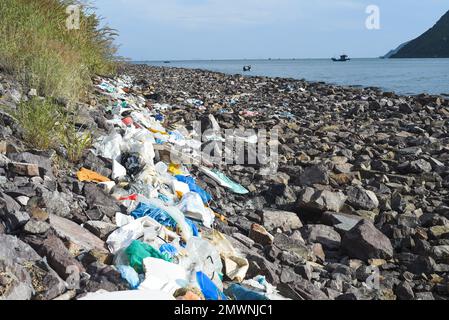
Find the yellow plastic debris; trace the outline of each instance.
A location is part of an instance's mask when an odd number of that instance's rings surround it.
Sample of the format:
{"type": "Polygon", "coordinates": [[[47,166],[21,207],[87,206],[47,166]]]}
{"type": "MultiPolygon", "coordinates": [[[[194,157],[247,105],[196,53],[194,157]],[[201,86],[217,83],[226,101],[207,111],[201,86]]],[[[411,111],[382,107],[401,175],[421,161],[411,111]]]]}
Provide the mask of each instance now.
{"type": "Polygon", "coordinates": [[[79,172],[77,174],[78,179],[82,182],[86,181],[89,182],[95,182],[99,183],[106,182],[110,182],[111,180],[106,177],[99,174],[93,171],[89,170],[85,168],[81,168],[79,172]]]}
{"type": "Polygon", "coordinates": [[[178,175],[182,175],[183,173],[181,169],[181,165],[177,164],[170,163],[168,170],[171,174],[175,176],[178,175]]]}

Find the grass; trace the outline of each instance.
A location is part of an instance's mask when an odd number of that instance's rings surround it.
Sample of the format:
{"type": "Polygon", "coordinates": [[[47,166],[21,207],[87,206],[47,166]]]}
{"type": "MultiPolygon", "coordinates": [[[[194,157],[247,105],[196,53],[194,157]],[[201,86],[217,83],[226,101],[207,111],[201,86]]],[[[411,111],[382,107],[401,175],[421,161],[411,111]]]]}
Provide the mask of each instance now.
{"type": "Polygon", "coordinates": [[[88,130],[78,130],[72,121],[76,114],[74,106],[76,101],[84,97],[92,82],[92,77],[96,75],[112,76],[115,72],[117,64],[116,49],[114,45],[115,31],[107,27],[100,27],[101,20],[88,5],[77,0],[0,0],[0,71],[10,73],[28,89],[37,89],[38,95],[47,98],[35,98],[19,104],[15,110],[8,110],[22,128],[24,140],[33,147],[43,150],[63,146],[67,152],[67,161],[78,162],[82,158],[84,151],[92,145],[92,133],[88,130]],[[80,5],[79,28],[69,30],[67,26],[69,15],[67,10],[69,5],[80,5]],[[55,102],[64,101],[64,105],[55,102]]]}
{"type": "Polygon", "coordinates": [[[100,28],[101,20],[87,6],[81,11],[79,29],[75,30],[69,30],[66,23],[69,16],[66,11],[69,5],[80,4],[77,0],[0,0],[0,67],[4,70],[15,75],[20,80],[29,87],[37,89],[40,95],[67,99],[69,101],[75,101],[83,94],[91,82],[91,77],[96,74],[109,75],[115,71],[115,57],[116,49],[113,43],[115,31],[106,27],[100,28]]]}
{"type": "Polygon", "coordinates": [[[34,147],[43,150],[55,148],[61,146],[65,148],[68,161],[76,163],[82,158],[84,151],[92,146],[93,140],[92,132],[88,129],[82,130],[75,127],[71,112],[63,106],[50,99],[35,98],[19,104],[16,110],[10,110],[11,114],[23,129],[23,139],[28,143],[34,147]]]}

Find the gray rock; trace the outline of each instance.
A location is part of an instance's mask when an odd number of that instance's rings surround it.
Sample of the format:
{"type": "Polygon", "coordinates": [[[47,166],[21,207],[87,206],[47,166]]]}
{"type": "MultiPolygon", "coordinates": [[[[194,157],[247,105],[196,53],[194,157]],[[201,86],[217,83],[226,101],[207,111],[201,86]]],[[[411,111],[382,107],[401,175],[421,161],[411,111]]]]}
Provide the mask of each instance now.
{"type": "Polygon", "coordinates": [[[28,221],[24,227],[24,231],[27,233],[32,234],[44,234],[50,229],[50,225],[49,224],[45,222],[32,219],[29,221],[28,221]]]}
{"type": "Polygon", "coordinates": [[[30,300],[32,296],[33,292],[32,280],[27,270],[19,264],[13,263],[9,260],[2,258],[0,261],[0,300],[30,300]]]}
{"type": "Polygon", "coordinates": [[[109,235],[118,228],[117,227],[117,226],[113,224],[101,221],[89,221],[84,224],[84,228],[85,228],[91,232],[96,236],[103,240],[106,240],[109,235]]]}
{"type": "Polygon", "coordinates": [[[325,190],[324,191],[316,190],[312,188],[307,188],[301,192],[298,201],[298,205],[299,209],[302,209],[320,212],[331,211],[336,212],[340,212],[347,198],[342,192],[333,192],[325,190]]]}
{"type": "Polygon", "coordinates": [[[325,212],[322,217],[323,224],[324,223],[333,226],[337,231],[344,232],[350,231],[352,229],[362,220],[362,218],[357,216],[339,213],[327,212],[325,212]]]}
{"type": "Polygon", "coordinates": [[[26,212],[18,211],[14,211],[14,212],[6,214],[0,215],[0,217],[3,221],[5,225],[6,229],[8,233],[12,233],[20,229],[21,228],[29,221],[30,217],[28,213],[26,212]]]}
{"type": "Polygon", "coordinates": [[[71,217],[70,203],[72,200],[67,194],[58,192],[57,190],[53,192],[43,192],[42,199],[48,213],[56,215],[64,218],[71,217]]]}
{"type": "Polygon", "coordinates": [[[306,168],[304,172],[300,175],[299,180],[299,185],[304,186],[312,186],[316,184],[328,185],[329,183],[329,169],[322,165],[316,165],[318,166],[314,166],[306,168]]]}
{"type": "Polygon", "coordinates": [[[275,210],[265,209],[262,214],[263,218],[263,224],[266,229],[270,232],[279,228],[284,232],[288,232],[296,230],[301,228],[302,224],[297,214],[292,212],[283,211],[275,210]]]}
{"type": "Polygon", "coordinates": [[[301,229],[302,234],[304,238],[311,243],[320,243],[325,249],[332,250],[339,250],[341,243],[341,237],[339,233],[335,231],[332,227],[324,225],[307,225],[301,229]]]}
{"type": "Polygon", "coordinates": [[[373,210],[379,207],[379,201],[377,197],[374,192],[364,189],[360,187],[350,187],[347,191],[347,195],[348,197],[347,201],[351,206],[357,210],[373,210]]]}
{"type": "Polygon", "coordinates": [[[51,177],[53,176],[52,167],[52,161],[50,156],[39,154],[39,152],[34,153],[30,152],[24,152],[18,153],[8,154],[8,157],[13,161],[17,162],[33,164],[37,164],[40,170],[42,175],[46,175],[51,177]]]}
{"type": "Polygon", "coordinates": [[[415,295],[412,288],[408,282],[405,281],[398,285],[395,292],[399,300],[413,300],[415,299],[415,295]]]}
{"type": "Polygon", "coordinates": [[[366,220],[361,220],[355,227],[345,234],[342,240],[342,249],[348,253],[350,257],[366,261],[370,259],[392,259],[394,252],[390,240],[370,222],[366,220]]]}
{"type": "Polygon", "coordinates": [[[274,241],[273,244],[277,247],[283,251],[288,251],[288,252],[297,254],[300,257],[307,260],[310,256],[311,254],[308,249],[305,245],[298,241],[296,241],[287,236],[283,234],[278,234],[274,237],[274,241]]]}
{"type": "Polygon", "coordinates": [[[92,184],[86,184],[84,188],[84,194],[86,198],[86,201],[90,209],[97,209],[106,216],[110,218],[115,217],[116,213],[121,211],[119,205],[116,200],[107,194],[100,188],[96,185],[92,184]]]}

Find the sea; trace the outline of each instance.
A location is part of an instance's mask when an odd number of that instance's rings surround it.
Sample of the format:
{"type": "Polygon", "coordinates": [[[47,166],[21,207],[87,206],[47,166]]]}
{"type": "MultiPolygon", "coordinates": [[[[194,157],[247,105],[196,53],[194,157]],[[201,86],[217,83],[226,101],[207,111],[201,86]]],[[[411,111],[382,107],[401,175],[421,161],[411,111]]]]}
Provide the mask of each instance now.
{"type": "Polygon", "coordinates": [[[337,85],[361,87],[376,87],[386,91],[395,92],[402,95],[416,95],[424,93],[449,96],[449,59],[398,59],[360,58],[345,62],[334,62],[330,59],[280,59],[252,60],[199,60],[171,61],[167,63],[163,61],[155,61],[135,62],[156,66],[202,69],[230,74],[243,74],[247,76],[261,76],[303,79],[313,82],[324,82],[337,85]],[[243,72],[243,66],[250,65],[253,69],[249,72],[243,72]]]}

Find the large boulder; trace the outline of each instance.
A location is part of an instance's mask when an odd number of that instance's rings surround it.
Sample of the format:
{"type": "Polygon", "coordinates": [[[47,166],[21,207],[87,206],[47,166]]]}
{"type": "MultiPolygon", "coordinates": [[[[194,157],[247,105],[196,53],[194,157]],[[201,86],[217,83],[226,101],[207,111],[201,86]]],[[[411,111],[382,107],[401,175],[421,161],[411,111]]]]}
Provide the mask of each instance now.
{"type": "Polygon", "coordinates": [[[390,259],[394,256],[394,251],[390,240],[370,222],[367,220],[361,220],[356,226],[344,235],[341,245],[343,250],[347,252],[350,257],[366,261],[370,259],[390,259]]]}
{"type": "Polygon", "coordinates": [[[302,224],[297,214],[292,212],[284,211],[277,210],[265,209],[262,214],[263,218],[263,224],[269,233],[278,228],[280,228],[283,232],[287,232],[297,230],[301,228],[302,224]]]}
{"type": "Polygon", "coordinates": [[[329,184],[329,172],[328,168],[323,165],[318,165],[306,168],[299,178],[299,185],[304,186],[312,186],[316,184],[327,185],[329,184]]]}

